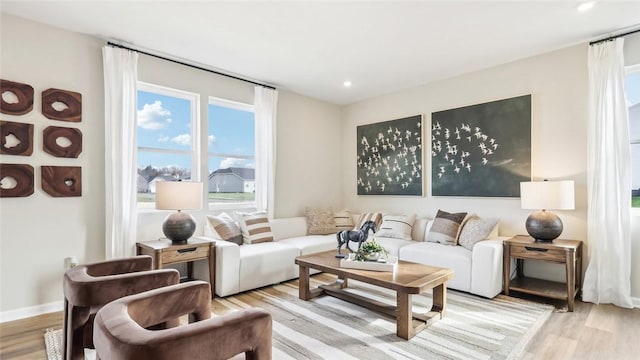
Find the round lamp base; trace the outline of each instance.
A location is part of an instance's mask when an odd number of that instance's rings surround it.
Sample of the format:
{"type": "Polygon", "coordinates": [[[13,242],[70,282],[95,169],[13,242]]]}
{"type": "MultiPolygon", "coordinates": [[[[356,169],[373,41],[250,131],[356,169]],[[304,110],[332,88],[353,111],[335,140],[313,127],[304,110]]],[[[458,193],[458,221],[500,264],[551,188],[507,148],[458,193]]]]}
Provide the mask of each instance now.
{"type": "Polygon", "coordinates": [[[193,235],[196,229],[196,223],[194,218],[189,214],[178,211],[179,212],[171,213],[164,221],[162,226],[163,234],[175,244],[184,243],[193,235]]]}
{"type": "Polygon", "coordinates": [[[531,214],[526,221],[526,229],[530,236],[537,240],[535,241],[546,242],[551,241],[559,237],[563,230],[563,224],[560,218],[556,214],[542,210],[531,214]]]}

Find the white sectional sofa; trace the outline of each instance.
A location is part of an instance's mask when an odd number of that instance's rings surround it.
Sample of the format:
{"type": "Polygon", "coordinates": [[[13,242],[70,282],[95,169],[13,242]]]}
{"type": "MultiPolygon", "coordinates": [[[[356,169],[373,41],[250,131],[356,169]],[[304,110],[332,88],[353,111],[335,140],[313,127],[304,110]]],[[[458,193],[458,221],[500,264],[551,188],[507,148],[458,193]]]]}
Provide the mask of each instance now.
{"type": "MultiPolygon", "coordinates": [[[[337,249],[336,235],[307,235],[306,217],[294,217],[269,220],[275,241],[263,243],[245,245],[219,240],[206,221],[204,237],[216,241],[216,270],[215,293],[219,296],[225,296],[297,278],[299,273],[294,261],[296,256],[337,249]]],[[[454,289],[492,298],[502,291],[502,241],[507,237],[498,237],[476,243],[471,252],[463,247],[424,241],[429,231],[432,219],[416,219],[412,231],[412,240],[405,240],[375,236],[376,240],[392,254],[403,260],[453,269],[455,273],[454,278],[448,282],[448,287],[454,289]]],[[[343,248],[343,253],[348,252],[343,248]]]]}

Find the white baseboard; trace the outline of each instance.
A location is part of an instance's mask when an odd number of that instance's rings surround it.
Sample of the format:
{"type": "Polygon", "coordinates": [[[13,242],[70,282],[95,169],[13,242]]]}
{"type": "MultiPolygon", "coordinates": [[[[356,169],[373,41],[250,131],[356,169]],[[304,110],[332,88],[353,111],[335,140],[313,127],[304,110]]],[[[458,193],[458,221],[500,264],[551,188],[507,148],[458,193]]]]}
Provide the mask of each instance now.
{"type": "Polygon", "coordinates": [[[44,304],[36,306],[21,308],[4,312],[0,312],[0,323],[23,319],[44,314],[63,310],[64,303],[65,302],[61,301],[44,304]]]}

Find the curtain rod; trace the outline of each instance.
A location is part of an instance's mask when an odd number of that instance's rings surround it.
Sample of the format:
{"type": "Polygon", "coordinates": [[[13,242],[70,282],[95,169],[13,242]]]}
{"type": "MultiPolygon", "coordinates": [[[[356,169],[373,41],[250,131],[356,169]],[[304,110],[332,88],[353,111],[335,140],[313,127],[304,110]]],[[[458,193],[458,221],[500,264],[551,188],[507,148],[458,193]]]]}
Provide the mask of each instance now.
{"type": "Polygon", "coordinates": [[[277,89],[273,86],[261,83],[246,79],[236,76],[227,74],[217,71],[188,63],[165,57],[151,53],[132,48],[119,44],[108,41],[107,45],[124,49],[136,52],[142,54],[150,56],[167,61],[175,63],[181,65],[189,67],[223,76],[237,80],[249,83],[271,89],[275,90],[277,89]]]}
{"type": "Polygon", "coordinates": [[[640,32],[640,28],[635,30],[624,33],[612,36],[602,39],[590,42],[589,45],[592,45],[608,41],[612,40],[629,35],[640,32]]]}

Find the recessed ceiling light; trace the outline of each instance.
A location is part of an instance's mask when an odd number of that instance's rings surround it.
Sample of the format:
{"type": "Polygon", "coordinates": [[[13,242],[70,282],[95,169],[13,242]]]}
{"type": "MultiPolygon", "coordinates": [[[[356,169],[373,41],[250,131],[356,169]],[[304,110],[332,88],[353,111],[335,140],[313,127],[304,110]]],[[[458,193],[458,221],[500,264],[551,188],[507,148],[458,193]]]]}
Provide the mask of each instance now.
{"type": "Polygon", "coordinates": [[[594,7],[594,6],[596,2],[594,1],[588,1],[590,2],[585,2],[578,5],[577,9],[578,11],[583,12],[587,11],[594,7]]]}
{"type": "Polygon", "coordinates": [[[343,82],[343,86],[349,88],[347,87],[351,87],[352,83],[350,80],[346,80],[343,82]]]}

